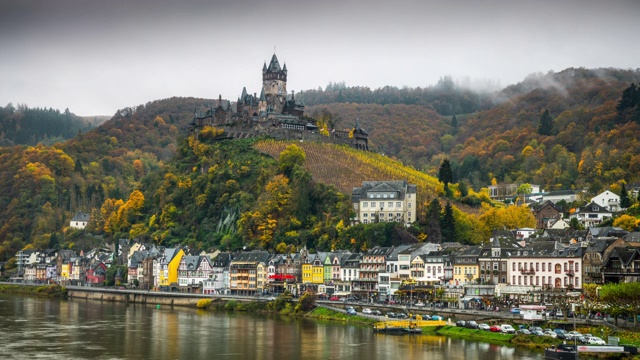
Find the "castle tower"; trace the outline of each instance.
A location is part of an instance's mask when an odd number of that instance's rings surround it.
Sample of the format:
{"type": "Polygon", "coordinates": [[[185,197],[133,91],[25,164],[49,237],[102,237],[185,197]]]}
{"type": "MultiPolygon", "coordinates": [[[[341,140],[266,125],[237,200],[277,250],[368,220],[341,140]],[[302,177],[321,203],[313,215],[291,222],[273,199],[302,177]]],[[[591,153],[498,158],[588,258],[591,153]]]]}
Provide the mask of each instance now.
{"type": "Polygon", "coordinates": [[[268,112],[282,113],[285,104],[287,92],[286,88],[287,74],[286,63],[282,69],[274,52],[268,68],[265,61],[262,71],[263,75],[263,90],[265,95],[268,112]]]}

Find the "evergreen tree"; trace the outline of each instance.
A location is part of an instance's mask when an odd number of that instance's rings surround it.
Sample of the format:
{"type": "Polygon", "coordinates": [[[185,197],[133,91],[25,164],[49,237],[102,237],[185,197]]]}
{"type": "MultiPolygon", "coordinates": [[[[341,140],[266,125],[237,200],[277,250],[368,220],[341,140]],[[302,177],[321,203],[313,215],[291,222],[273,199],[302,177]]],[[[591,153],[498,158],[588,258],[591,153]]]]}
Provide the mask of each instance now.
{"type": "Polygon", "coordinates": [[[434,198],[428,205],[426,217],[427,227],[426,231],[427,237],[427,241],[434,243],[440,243],[442,240],[442,236],[440,224],[442,213],[442,209],[440,204],[437,198],[434,198]]]}
{"type": "Polygon", "coordinates": [[[621,189],[620,200],[620,204],[621,208],[625,209],[631,207],[632,203],[630,198],[627,192],[625,184],[623,182],[621,189]]]}
{"type": "Polygon", "coordinates": [[[448,187],[448,184],[453,182],[453,174],[451,166],[449,160],[445,158],[441,164],[438,174],[438,178],[444,185],[445,196],[450,197],[451,193],[448,187]]]}
{"type": "Polygon", "coordinates": [[[537,132],[541,135],[551,135],[552,125],[553,127],[552,119],[548,110],[547,108],[539,120],[537,132]]]}
{"type": "Polygon", "coordinates": [[[455,242],[455,220],[453,214],[453,209],[450,203],[447,202],[442,215],[440,223],[441,233],[442,237],[442,241],[447,242],[455,242]]]}
{"type": "Polygon", "coordinates": [[[457,119],[455,115],[453,115],[451,122],[452,129],[452,133],[453,135],[457,134],[458,130],[458,123],[457,119]]]}
{"type": "Polygon", "coordinates": [[[629,108],[633,108],[637,106],[640,102],[640,89],[633,82],[628,88],[624,90],[622,96],[617,105],[617,109],[620,115],[625,110],[629,108]]]}

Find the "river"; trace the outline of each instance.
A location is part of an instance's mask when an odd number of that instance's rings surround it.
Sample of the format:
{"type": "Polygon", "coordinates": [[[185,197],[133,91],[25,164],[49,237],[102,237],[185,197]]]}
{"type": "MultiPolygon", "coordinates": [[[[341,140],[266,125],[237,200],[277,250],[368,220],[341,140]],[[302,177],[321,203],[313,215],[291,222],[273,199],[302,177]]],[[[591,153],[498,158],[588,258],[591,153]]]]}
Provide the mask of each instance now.
{"type": "Polygon", "coordinates": [[[365,360],[386,359],[467,359],[471,360],[542,359],[542,354],[525,349],[494,345],[439,336],[374,334],[369,327],[346,325],[342,323],[283,317],[228,313],[215,313],[185,308],[160,307],[84,300],[63,300],[7,295],[0,295],[0,359],[264,359],[361,359],[365,360]]]}

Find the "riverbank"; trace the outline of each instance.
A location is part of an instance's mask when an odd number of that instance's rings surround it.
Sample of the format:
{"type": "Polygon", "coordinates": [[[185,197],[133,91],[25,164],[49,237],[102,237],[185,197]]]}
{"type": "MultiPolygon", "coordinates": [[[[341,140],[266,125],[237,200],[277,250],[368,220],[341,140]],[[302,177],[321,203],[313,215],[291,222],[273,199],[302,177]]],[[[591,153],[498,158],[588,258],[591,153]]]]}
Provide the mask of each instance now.
{"type": "Polygon", "coordinates": [[[29,295],[40,296],[44,297],[66,299],[68,296],[68,291],[66,288],[59,285],[26,286],[20,285],[14,285],[0,284],[0,293],[7,294],[14,294],[29,295]]]}

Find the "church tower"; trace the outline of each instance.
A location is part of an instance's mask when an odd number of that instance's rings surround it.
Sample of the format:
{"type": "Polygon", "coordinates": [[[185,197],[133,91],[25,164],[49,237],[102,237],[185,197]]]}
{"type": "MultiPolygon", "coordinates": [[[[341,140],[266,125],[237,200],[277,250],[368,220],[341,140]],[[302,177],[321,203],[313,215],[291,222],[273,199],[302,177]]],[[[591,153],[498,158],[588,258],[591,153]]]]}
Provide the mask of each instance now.
{"type": "Polygon", "coordinates": [[[267,109],[268,112],[273,112],[281,114],[286,101],[287,91],[286,89],[287,73],[286,63],[282,69],[274,52],[268,68],[265,61],[262,71],[263,75],[263,91],[266,99],[267,109]]]}

